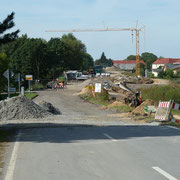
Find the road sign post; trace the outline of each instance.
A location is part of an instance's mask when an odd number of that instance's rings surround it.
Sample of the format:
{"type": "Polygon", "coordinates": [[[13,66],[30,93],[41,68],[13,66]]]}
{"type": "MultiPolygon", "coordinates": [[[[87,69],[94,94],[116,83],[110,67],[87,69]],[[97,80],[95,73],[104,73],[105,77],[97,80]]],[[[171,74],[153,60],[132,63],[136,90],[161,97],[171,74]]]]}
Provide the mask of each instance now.
{"type": "Polygon", "coordinates": [[[31,81],[33,80],[33,76],[31,75],[26,75],[26,80],[28,80],[29,92],[30,94],[31,88],[31,81]]]}
{"type": "Polygon", "coordinates": [[[19,90],[19,94],[21,94],[21,87],[20,89],[21,83],[21,75],[22,74],[18,73],[18,78],[19,90]]]}
{"type": "Polygon", "coordinates": [[[8,79],[7,77],[8,81],[8,98],[10,98],[10,73],[8,68],[7,72],[8,70],[8,79]]]}
{"type": "Polygon", "coordinates": [[[3,76],[6,78],[7,78],[8,82],[8,98],[10,98],[10,78],[14,76],[14,73],[8,69],[4,72],[3,76]]]}

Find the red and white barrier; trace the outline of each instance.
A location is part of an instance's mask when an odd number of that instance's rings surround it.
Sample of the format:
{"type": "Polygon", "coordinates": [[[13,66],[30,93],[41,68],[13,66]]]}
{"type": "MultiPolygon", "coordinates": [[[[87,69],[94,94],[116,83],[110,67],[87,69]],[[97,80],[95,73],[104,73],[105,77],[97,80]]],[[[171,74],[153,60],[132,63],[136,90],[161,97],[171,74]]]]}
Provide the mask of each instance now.
{"type": "MultiPolygon", "coordinates": [[[[172,109],[176,110],[180,110],[180,104],[176,103],[173,103],[172,105],[172,109]]],[[[175,119],[171,119],[171,122],[178,124],[180,124],[180,120],[175,119]]]]}
{"type": "Polygon", "coordinates": [[[156,115],[155,119],[160,120],[165,120],[166,118],[165,114],[164,116],[158,116],[156,115]]]}
{"type": "Polygon", "coordinates": [[[155,119],[160,121],[164,121],[168,119],[168,114],[171,103],[171,101],[166,101],[162,102],[160,101],[155,115],[155,119]]]}
{"type": "Polygon", "coordinates": [[[163,102],[159,102],[159,103],[158,107],[163,108],[168,108],[170,105],[170,101],[167,101],[163,102]]]}
{"type": "Polygon", "coordinates": [[[180,121],[180,120],[177,120],[170,117],[172,117],[171,112],[172,109],[176,110],[180,110],[180,104],[176,103],[175,103],[172,101],[167,101],[161,102],[160,100],[158,107],[156,111],[155,118],[156,120],[163,121],[170,121],[174,123],[178,123],[179,125],[180,121]]]}

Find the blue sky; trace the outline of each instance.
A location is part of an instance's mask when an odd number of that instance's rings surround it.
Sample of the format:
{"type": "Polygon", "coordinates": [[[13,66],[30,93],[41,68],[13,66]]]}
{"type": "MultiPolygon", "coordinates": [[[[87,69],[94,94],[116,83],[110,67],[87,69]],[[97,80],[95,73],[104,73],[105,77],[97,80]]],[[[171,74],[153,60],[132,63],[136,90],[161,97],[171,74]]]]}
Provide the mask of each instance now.
{"type": "MultiPolygon", "coordinates": [[[[89,28],[94,29],[103,29],[104,27],[115,28],[130,28],[136,26],[136,21],[139,20],[139,27],[145,25],[146,29],[145,33],[140,33],[140,54],[144,52],[151,52],[159,56],[176,58],[180,58],[180,0],[30,0],[32,1],[24,0],[1,0],[0,13],[0,22],[9,14],[13,11],[15,12],[15,21],[16,25],[14,29],[20,29],[20,35],[25,33],[30,37],[36,37],[48,40],[52,37],[61,37],[64,33],[48,33],[44,30],[54,29],[52,30],[65,29],[85,29],[89,28]]],[[[90,53],[94,59],[99,58],[104,51],[107,58],[116,59],[125,59],[127,56],[136,52],[135,45],[135,38],[133,44],[132,42],[131,32],[118,31],[120,32],[99,32],[77,33],[73,34],[86,45],[88,53],[90,53]]]]}

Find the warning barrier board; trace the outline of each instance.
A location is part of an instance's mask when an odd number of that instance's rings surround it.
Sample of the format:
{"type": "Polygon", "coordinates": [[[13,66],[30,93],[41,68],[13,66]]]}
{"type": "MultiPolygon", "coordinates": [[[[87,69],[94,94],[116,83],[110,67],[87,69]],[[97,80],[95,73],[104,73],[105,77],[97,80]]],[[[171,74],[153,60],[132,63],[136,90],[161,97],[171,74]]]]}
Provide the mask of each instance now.
{"type": "Polygon", "coordinates": [[[171,105],[171,101],[163,101],[165,102],[160,101],[155,115],[155,120],[162,121],[168,121],[169,120],[169,116],[171,105]]]}

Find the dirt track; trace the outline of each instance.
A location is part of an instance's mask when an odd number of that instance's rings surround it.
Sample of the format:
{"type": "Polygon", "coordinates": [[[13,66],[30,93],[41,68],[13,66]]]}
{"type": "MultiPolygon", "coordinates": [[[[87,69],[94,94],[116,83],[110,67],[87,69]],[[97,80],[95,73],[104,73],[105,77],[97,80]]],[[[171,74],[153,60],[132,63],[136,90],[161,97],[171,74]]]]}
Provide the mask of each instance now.
{"type": "Polygon", "coordinates": [[[61,111],[62,115],[52,117],[54,118],[52,119],[60,120],[64,120],[68,122],[71,121],[88,121],[90,124],[92,120],[93,121],[100,122],[101,124],[104,122],[116,122],[124,124],[135,124],[128,118],[122,117],[122,113],[120,116],[115,116],[113,115],[117,113],[116,112],[112,110],[102,110],[99,105],[97,105],[86,102],[78,96],[78,91],[79,93],[83,85],[80,83],[76,83],[66,86],[68,87],[64,89],[54,90],[47,90],[38,92],[39,96],[33,101],[38,102],[44,100],[49,102],[51,103],[57,108],[61,111]]]}

